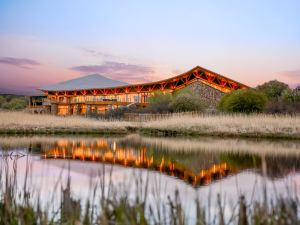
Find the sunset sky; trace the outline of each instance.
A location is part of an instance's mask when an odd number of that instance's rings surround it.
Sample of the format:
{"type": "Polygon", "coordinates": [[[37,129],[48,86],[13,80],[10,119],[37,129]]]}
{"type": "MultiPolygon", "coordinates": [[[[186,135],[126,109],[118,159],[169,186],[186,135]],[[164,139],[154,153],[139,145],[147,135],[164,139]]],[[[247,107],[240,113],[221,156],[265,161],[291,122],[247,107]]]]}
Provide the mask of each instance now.
{"type": "Polygon", "coordinates": [[[170,77],[186,71],[198,65],[214,71],[251,86],[255,86],[271,79],[276,79],[288,83],[292,88],[300,84],[300,0],[244,0],[189,0],[185,1],[179,0],[89,0],[73,1],[55,0],[0,0],[0,90],[8,92],[14,90],[24,91],[33,90],[39,87],[88,74],[98,73],[113,79],[134,83],[153,81],[170,77]]]}

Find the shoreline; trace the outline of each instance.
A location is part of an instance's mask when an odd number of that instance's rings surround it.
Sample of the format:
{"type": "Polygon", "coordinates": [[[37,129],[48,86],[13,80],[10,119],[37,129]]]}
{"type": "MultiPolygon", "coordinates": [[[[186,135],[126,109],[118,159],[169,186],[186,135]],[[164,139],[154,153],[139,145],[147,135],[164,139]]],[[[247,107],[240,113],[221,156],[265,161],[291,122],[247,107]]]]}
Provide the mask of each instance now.
{"type": "Polygon", "coordinates": [[[13,129],[8,128],[6,129],[0,129],[0,135],[44,135],[48,134],[53,135],[61,135],[65,134],[74,135],[94,135],[99,134],[108,135],[112,134],[115,135],[128,134],[128,133],[126,129],[104,129],[90,128],[92,129],[86,128],[11,128],[13,129]]]}
{"type": "Polygon", "coordinates": [[[209,137],[230,138],[241,138],[262,139],[276,139],[281,140],[279,139],[288,140],[300,140],[300,135],[293,135],[282,133],[242,133],[210,132],[206,132],[184,131],[169,130],[167,129],[163,130],[159,129],[154,129],[142,128],[138,130],[138,133],[151,136],[162,137],[209,137]]]}
{"type": "Polygon", "coordinates": [[[166,129],[147,128],[139,127],[127,127],[124,129],[116,129],[112,128],[100,129],[90,128],[92,129],[84,128],[76,128],[78,129],[70,128],[26,128],[0,129],[0,136],[7,136],[22,135],[26,136],[35,135],[84,135],[92,136],[97,135],[116,135],[139,134],[148,136],[159,137],[208,137],[231,138],[242,138],[257,139],[296,140],[300,140],[300,134],[293,135],[285,133],[244,133],[222,132],[208,132],[187,130],[181,131],[166,129]]]}

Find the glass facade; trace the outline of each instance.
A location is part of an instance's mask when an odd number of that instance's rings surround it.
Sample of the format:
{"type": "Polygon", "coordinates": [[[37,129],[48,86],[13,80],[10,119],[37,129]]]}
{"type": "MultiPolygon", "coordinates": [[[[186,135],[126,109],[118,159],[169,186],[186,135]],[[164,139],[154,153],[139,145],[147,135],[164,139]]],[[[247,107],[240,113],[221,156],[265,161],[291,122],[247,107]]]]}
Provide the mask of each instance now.
{"type": "Polygon", "coordinates": [[[62,116],[67,115],[84,115],[87,113],[93,113],[104,114],[108,110],[117,108],[122,105],[125,106],[132,103],[147,103],[148,97],[152,94],[148,93],[130,93],[126,94],[108,95],[81,95],[73,96],[51,95],[47,95],[47,100],[53,103],[57,104],[57,114],[62,116]]]}

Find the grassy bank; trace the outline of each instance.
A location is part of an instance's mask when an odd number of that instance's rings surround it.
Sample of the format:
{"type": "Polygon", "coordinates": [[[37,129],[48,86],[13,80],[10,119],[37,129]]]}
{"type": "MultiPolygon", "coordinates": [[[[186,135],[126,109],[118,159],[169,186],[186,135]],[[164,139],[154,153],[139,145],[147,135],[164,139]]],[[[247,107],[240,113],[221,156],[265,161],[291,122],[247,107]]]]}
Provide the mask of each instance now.
{"type": "Polygon", "coordinates": [[[300,139],[300,116],[276,115],[278,116],[261,114],[253,115],[212,115],[190,114],[176,114],[144,122],[134,122],[98,120],[81,117],[59,117],[48,115],[36,115],[19,112],[0,112],[0,133],[5,134],[123,134],[131,132],[138,132],[161,136],[175,136],[179,135],[184,136],[188,135],[199,136],[212,136],[243,137],[266,138],[300,139]]]}
{"type": "Polygon", "coordinates": [[[0,133],[5,134],[123,134],[127,132],[126,126],[130,124],[126,122],[112,121],[102,121],[81,117],[60,117],[49,115],[41,115],[31,114],[20,112],[0,112],[0,133]]]}
{"type": "Polygon", "coordinates": [[[255,115],[192,115],[178,114],[168,118],[144,123],[140,130],[140,132],[157,135],[190,135],[201,136],[205,135],[210,136],[245,137],[266,138],[281,138],[300,139],[300,116],[293,116],[283,115],[279,116],[259,114],[255,115]]]}

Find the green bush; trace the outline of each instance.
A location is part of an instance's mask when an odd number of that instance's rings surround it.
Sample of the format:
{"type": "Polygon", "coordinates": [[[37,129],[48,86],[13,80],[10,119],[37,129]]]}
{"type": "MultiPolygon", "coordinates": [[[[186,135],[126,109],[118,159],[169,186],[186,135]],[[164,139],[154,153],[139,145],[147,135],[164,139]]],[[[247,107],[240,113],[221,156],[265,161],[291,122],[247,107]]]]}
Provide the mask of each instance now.
{"type": "Polygon", "coordinates": [[[193,94],[192,90],[188,88],[182,88],[184,89],[177,90],[172,93],[164,93],[161,91],[156,91],[149,99],[149,104],[143,111],[142,109],[143,112],[158,113],[165,113],[176,112],[199,111],[203,111],[205,106],[205,104],[201,101],[199,97],[193,94]]]}
{"type": "Polygon", "coordinates": [[[172,94],[170,93],[164,93],[161,91],[156,91],[149,99],[149,106],[147,107],[150,112],[164,113],[171,112],[172,110],[171,106],[172,98],[172,94]]]}
{"type": "Polygon", "coordinates": [[[269,99],[275,98],[279,98],[285,90],[289,89],[289,86],[286,84],[282,82],[275,80],[271,80],[273,81],[270,81],[258,86],[257,87],[256,89],[264,93],[268,98],[269,99]]]}
{"type": "Polygon", "coordinates": [[[229,112],[252,113],[255,112],[262,112],[267,101],[267,99],[265,95],[252,89],[247,89],[249,90],[237,90],[231,93],[227,94],[222,97],[218,107],[220,111],[229,112]]]}
{"type": "Polygon", "coordinates": [[[300,103],[300,91],[296,90],[297,89],[293,90],[287,89],[283,91],[282,95],[282,99],[284,102],[295,103],[300,103]]]}
{"type": "Polygon", "coordinates": [[[8,102],[4,102],[1,106],[2,108],[10,110],[17,110],[24,109],[26,106],[27,105],[26,100],[25,98],[14,98],[12,99],[8,102]]]}
{"type": "Polygon", "coordinates": [[[172,107],[175,112],[179,112],[196,111],[203,111],[204,109],[204,105],[199,99],[199,97],[193,95],[188,93],[182,93],[175,96],[171,104],[172,107]]]}
{"type": "Polygon", "coordinates": [[[284,90],[280,98],[276,99],[269,100],[267,103],[264,111],[267,113],[273,113],[271,114],[278,113],[291,114],[295,114],[300,113],[300,92],[296,90],[293,90],[287,89],[285,90],[284,90]]]}

